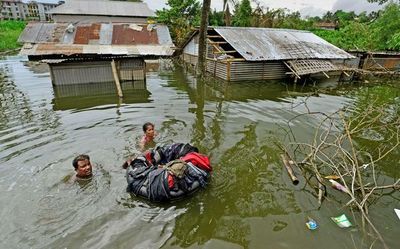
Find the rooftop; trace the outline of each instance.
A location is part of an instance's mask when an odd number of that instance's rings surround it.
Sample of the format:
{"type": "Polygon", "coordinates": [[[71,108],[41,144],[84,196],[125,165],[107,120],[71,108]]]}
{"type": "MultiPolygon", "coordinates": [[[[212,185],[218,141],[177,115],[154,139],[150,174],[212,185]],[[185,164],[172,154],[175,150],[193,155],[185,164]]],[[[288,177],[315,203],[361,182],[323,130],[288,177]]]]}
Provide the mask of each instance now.
{"type": "Polygon", "coordinates": [[[26,55],[89,55],[96,54],[119,55],[156,56],[172,56],[174,45],[172,42],[167,26],[159,24],[110,23],[79,23],[74,25],[67,23],[28,23],[24,30],[20,36],[18,42],[25,43],[19,54],[26,55]]]}
{"type": "Polygon", "coordinates": [[[112,16],[137,17],[154,17],[155,15],[153,11],[149,9],[146,3],[138,2],[107,1],[69,1],[53,9],[48,12],[49,14],[72,15],[89,15],[112,16]]]}
{"type": "Polygon", "coordinates": [[[333,45],[316,35],[308,31],[284,29],[259,28],[239,27],[213,27],[212,29],[234,48],[240,55],[248,61],[281,60],[308,59],[349,59],[355,57],[333,45]]]}

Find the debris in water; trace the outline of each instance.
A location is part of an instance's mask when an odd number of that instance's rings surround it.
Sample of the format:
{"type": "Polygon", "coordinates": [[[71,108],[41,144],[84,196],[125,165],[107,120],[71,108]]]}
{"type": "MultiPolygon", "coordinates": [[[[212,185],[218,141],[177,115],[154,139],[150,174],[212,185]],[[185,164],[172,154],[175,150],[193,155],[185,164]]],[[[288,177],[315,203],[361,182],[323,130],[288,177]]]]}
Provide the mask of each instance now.
{"type": "Polygon", "coordinates": [[[399,219],[400,219],[400,210],[398,209],[394,209],[395,212],[399,219]]]}
{"type": "Polygon", "coordinates": [[[337,217],[331,217],[331,218],[339,227],[344,228],[351,227],[352,225],[351,223],[347,218],[345,214],[343,214],[337,217]]]}
{"type": "Polygon", "coordinates": [[[316,221],[309,217],[308,218],[308,222],[306,222],[306,226],[309,228],[307,229],[314,230],[318,228],[318,223],[317,225],[316,221]]]}

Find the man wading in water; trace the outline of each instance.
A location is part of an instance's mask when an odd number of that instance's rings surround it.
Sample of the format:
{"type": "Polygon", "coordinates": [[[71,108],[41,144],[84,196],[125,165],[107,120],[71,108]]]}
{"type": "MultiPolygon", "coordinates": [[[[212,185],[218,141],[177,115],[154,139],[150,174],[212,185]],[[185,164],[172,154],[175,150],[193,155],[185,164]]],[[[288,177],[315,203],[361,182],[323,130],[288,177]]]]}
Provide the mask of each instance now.
{"type": "Polygon", "coordinates": [[[87,155],[81,154],[83,155],[79,155],[73,159],[72,164],[74,166],[76,173],[76,175],[72,177],[71,176],[71,181],[80,180],[87,180],[91,179],[93,175],[92,172],[92,166],[90,161],[90,157],[87,155]]]}

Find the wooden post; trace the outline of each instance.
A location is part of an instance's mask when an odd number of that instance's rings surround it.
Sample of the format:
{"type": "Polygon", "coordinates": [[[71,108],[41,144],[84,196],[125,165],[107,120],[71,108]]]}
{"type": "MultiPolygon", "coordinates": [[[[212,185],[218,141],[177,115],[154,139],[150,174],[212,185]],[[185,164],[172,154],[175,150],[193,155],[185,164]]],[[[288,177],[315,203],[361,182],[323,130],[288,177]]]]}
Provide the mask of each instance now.
{"type": "Polygon", "coordinates": [[[214,78],[216,75],[216,70],[217,62],[218,61],[214,60],[214,78]]]}
{"type": "MultiPolygon", "coordinates": [[[[143,75],[142,80],[145,81],[146,79],[146,63],[143,59],[142,64],[143,70],[143,74],[142,77],[143,75]]],[[[160,70],[159,66],[158,69],[159,70],[160,70]]],[[[160,62],[161,61],[157,62],[160,63],[160,62]]]]}
{"type": "Polygon", "coordinates": [[[299,181],[295,175],[292,168],[288,158],[285,155],[281,154],[281,157],[283,161],[285,167],[291,179],[293,184],[296,185],[300,182],[299,181]]]}
{"type": "Polygon", "coordinates": [[[111,63],[113,75],[115,82],[116,87],[117,89],[117,93],[120,98],[124,97],[123,96],[123,95],[119,79],[116,66],[114,59],[113,59],[111,63]]]}
{"type": "Polygon", "coordinates": [[[231,72],[231,62],[229,61],[227,61],[227,81],[230,81],[231,79],[231,74],[230,76],[231,72]]]}

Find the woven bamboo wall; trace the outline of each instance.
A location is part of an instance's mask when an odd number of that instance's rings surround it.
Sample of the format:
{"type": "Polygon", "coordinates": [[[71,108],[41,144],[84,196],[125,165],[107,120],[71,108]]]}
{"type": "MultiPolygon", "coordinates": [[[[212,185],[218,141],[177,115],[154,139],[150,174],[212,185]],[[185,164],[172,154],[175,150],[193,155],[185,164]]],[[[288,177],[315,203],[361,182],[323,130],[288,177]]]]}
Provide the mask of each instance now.
{"type": "MultiPolygon", "coordinates": [[[[247,61],[240,62],[236,61],[234,62],[216,61],[208,58],[207,63],[207,71],[212,75],[218,78],[229,81],[252,80],[261,80],[282,79],[287,77],[288,70],[281,61],[271,62],[245,62],[247,61]]],[[[193,66],[196,66],[198,57],[193,55],[187,54],[183,54],[181,58],[187,63],[193,66]]]]}
{"type": "Polygon", "coordinates": [[[230,81],[251,80],[265,80],[278,79],[282,79],[287,77],[286,72],[289,72],[281,61],[273,62],[247,62],[231,62],[230,71],[230,81]]]}

